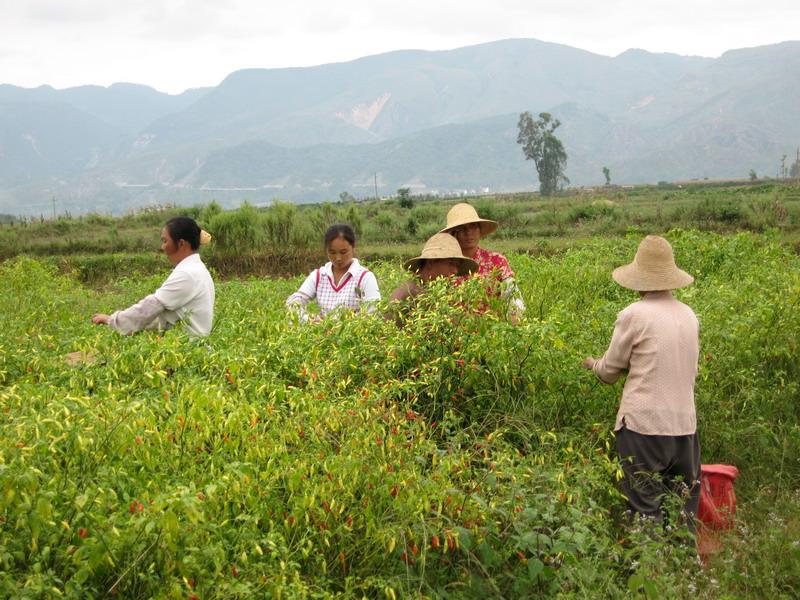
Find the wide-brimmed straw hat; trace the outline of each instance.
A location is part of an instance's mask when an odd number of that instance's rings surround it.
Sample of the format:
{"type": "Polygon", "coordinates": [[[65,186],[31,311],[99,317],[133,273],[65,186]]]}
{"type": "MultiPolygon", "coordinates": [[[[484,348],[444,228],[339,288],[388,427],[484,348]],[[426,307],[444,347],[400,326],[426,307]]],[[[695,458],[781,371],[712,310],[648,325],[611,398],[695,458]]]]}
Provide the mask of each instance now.
{"type": "Polygon", "coordinates": [[[213,238],[212,238],[211,234],[206,231],[201,229],[200,236],[200,245],[206,245],[210,244],[213,238]]]}
{"type": "Polygon", "coordinates": [[[462,225],[474,223],[479,223],[481,230],[481,235],[484,236],[494,232],[498,227],[498,223],[494,221],[480,218],[477,213],[474,207],[467,203],[458,203],[451,208],[447,214],[446,223],[446,227],[439,232],[442,233],[448,233],[453,229],[462,225]]]}
{"type": "Polygon", "coordinates": [[[695,278],[676,266],[672,248],[668,241],[660,236],[648,235],[640,244],[632,263],[616,268],[612,273],[612,278],[623,287],[637,291],[659,291],[676,289],[684,287],[692,283],[695,278]]]}
{"type": "Polygon", "coordinates": [[[437,259],[455,259],[459,261],[459,268],[458,275],[466,275],[477,271],[478,267],[478,263],[471,259],[463,256],[461,249],[456,239],[451,235],[444,233],[437,233],[427,240],[423,248],[421,255],[406,261],[403,266],[410,271],[417,272],[420,267],[420,262],[424,260],[437,259]]]}

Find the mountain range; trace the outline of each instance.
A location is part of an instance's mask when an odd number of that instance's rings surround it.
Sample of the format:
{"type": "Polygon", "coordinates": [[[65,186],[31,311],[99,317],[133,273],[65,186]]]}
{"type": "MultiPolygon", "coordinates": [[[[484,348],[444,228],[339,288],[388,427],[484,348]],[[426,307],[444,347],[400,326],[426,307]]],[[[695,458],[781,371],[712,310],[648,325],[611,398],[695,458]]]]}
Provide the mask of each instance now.
{"type": "Polygon", "coordinates": [[[603,184],[602,167],[607,166],[615,183],[631,183],[746,176],[750,170],[774,176],[783,153],[792,158],[800,140],[800,41],[729,51],[716,59],[630,50],[611,58],[567,46],[528,39],[512,39],[445,51],[402,50],[341,63],[302,68],[239,70],[213,88],[191,89],[179,95],[167,95],[145,86],[123,83],[107,87],[87,86],[58,90],[48,86],[30,89],[0,84],[0,213],[27,214],[99,211],[117,213],[152,203],[206,203],[213,198],[230,207],[246,199],[259,204],[277,198],[295,201],[337,200],[343,191],[358,197],[392,194],[402,186],[416,193],[451,193],[466,190],[516,191],[538,189],[537,175],[516,142],[519,112],[549,112],[562,122],[556,132],[568,153],[567,175],[574,186],[603,184]]]}

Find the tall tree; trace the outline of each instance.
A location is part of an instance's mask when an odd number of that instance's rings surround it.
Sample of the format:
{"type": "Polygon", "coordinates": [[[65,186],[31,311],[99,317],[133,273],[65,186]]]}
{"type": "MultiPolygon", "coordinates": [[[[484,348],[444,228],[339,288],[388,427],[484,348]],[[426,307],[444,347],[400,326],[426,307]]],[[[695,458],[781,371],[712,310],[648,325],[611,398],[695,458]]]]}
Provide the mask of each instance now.
{"type": "Polygon", "coordinates": [[[606,166],[605,165],[602,169],[603,174],[605,178],[605,186],[609,186],[611,181],[610,178],[610,169],[606,166]]]}
{"type": "Polygon", "coordinates": [[[520,114],[518,125],[519,132],[517,141],[522,147],[526,160],[533,160],[539,177],[541,195],[550,196],[570,181],[564,174],[567,161],[567,155],[561,142],[553,133],[560,125],[560,121],[549,114],[544,112],[539,114],[539,119],[534,121],[530,113],[526,111],[520,114]]]}

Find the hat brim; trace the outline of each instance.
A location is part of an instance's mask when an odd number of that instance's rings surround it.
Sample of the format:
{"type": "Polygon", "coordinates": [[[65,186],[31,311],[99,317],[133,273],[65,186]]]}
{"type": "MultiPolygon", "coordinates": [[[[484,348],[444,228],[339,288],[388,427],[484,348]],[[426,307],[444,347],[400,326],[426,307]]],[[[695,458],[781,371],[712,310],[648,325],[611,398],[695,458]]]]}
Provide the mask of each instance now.
{"type": "Polygon", "coordinates": [[[459,260],[459,270],[457,274],[459,276],[464,276],[476,272],[478,269],[478,263],[473,260],[466,257],[426,257],[420,256],[408,260],[403,263],[403,267],[407,270],[416,273],[418,272],[420,266],[420,262],[426,260],[459,260]]]}
{"type": "Polygon", "coordinates": [[[651,272],[643,271],[635,262],[614,269],[612,273],[613,280],[623,287],[636,291],[658,291],[680,289],[693,283],[694,277],[679,268],[675,267],[663,272],[651,272]]]}
{"type": "Polygon", "coordinates": [[[461,226],[473,223],[479,223],[481,230],[481,236],[485,236],[490,234],[497,230],[498,226],[497,222],[491,220],[479,219],[465,221],[453,224],[439,231],[439,233],[452,233],[452,230],[461,226]]]}

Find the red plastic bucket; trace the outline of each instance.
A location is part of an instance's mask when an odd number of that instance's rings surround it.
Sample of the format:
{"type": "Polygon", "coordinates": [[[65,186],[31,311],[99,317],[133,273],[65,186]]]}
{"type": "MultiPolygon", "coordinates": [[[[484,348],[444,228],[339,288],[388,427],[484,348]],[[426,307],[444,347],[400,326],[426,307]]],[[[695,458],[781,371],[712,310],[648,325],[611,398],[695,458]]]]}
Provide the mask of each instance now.
{"type": "Polygon", "coordinates": [[[734,465],[712,464],[710,465],[701,465],[701,489],[698,513],[698,532],[697,541],[699,554],[704,558],[708,555],[721,549],[722,545],[717,532],[733,527],[736,510],[736,498],[734,488],[734,482],[740,472],[734,465]]]}
{"type": "Polygon", "coordinates": [[[731,465],[713,464],[711,465],[701,465],[701,490],[698,513],[699,520],[707,527],[714,529],[727,529],[733,526],[736,509],[736,498],[733,484],[739,473],[738,469],[731,465]]]}

